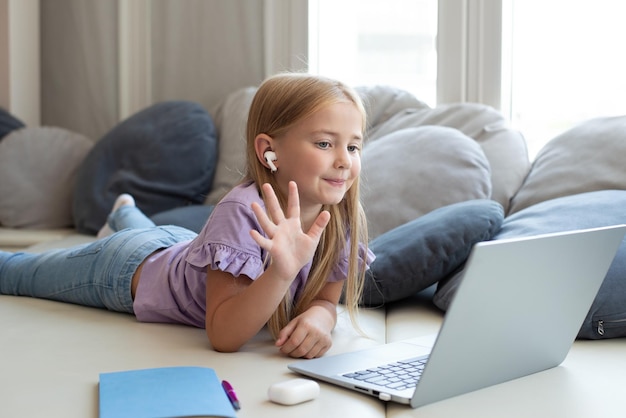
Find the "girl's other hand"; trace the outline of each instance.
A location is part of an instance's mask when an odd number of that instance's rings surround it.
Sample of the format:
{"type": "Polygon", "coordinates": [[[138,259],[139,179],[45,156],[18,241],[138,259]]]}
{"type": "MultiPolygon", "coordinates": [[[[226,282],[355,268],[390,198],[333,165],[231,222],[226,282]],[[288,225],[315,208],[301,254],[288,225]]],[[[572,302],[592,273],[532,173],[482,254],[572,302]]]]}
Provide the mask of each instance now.
{"type": "Polygon", "coordinates": [[[298,316],[291,321],[280,331],[275,344],[283,354],[296,358],[305,358],[310,359],[320,357],[328,351],[332,344],[331,329],[330,331],[326,320],[309,310],[298,316]]]}
{"type": "Polygon", "coordinates": [[[286,215],[282,210],[273,188],[267,183],[261,186],[266,197],[265,201],[267,213],[256,202],[252,204],[252,209],[267,237],[254,230],[250,232],[252,237],[258,245],[269,253],[272,261],[270,267],[279,278],[292,281],[303,267],[312,260],[322,234],[330,219],[330,214],[327,210],[321,212],[307,232],[303,231],[300,216],[300,208],[299,197],[296,183],[290,180],[287,209],[286,215]]]}

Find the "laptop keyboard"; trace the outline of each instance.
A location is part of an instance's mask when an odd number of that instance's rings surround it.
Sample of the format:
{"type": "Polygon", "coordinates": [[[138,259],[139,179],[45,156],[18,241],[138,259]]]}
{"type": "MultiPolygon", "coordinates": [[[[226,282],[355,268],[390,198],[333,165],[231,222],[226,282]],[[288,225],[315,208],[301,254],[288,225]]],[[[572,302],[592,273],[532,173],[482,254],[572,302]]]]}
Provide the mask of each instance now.
{"type": "Polygon", "coordinates": [[[343,377],[353,379],[357,381],[375,384],[396,390],[403,390],[415,387],[422,373],[428,358],[423,356],[399,361],[373,368],[358,371],[344,374],[343,377]]]}

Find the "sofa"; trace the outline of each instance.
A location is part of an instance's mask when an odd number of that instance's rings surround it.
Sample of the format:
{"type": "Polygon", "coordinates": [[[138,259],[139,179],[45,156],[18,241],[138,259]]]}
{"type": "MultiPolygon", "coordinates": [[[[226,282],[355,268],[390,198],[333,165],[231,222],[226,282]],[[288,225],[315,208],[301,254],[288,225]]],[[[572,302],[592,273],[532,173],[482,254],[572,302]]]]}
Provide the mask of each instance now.
{"type": "MultiPolygon", "coordinates": [[[[529,161],[523,135],[509,127],[505,119],[494,109],[471,102],[430,107],[406,92],[386,86],[359,87],[367,106],[369,122],[363,154],[363,198],[373,244],[407,225],[414,225],[414,237],[399,251],[387,249],[391,255],[400,253],[408,259],[409,270],[388,269],[390,282],[398,273],[415,275],[409,286],[376,299],[361,309],[360,323],[366,335],[355,332],[341,305],[329,355],[437,332],[462,275],[464,262],[474,242],[626,222],[626,175],[621,156],[626,155],[626,117],[605,117],[584,122],[549,141],[533,162],[529,161]],[[480,227],[466,209],[468,201],[499,206],[487,227],[480,227]]],[[[183,365],[212,367],[235,387],[242,405],[238,417],[528,417],[622,417],[621,393],[626,384],[626,338],[606,338],[621,335],[619,311],[614,319],[617,325],[602,336],[593,333],[598,321],[591,312],[565,361],[556,368],[416,409],[383,401],[323,383],[318,398],[292,407],[270,403],[266,393],[270,384],[298,377],[286,368],[294,360],[280,355],[264,330],[238,352],[227,354],[213,351],[203,330],[178,325],[138,323],[131,315],[31,298],[0,296],[1,349],[0,364],[0,416],[98,417],[98,384],[100,372],[183,365]]],[[[246,112],[256,87],[247,87],[229,94],[216,108],[206,112],[197,103],[163,102],[130,117],[97,141],[58,127],[27,127],[7,112],[0,113],[0,249],[36,252],[91,242],[118,192],[130,191],[136,195],[138,205],[158,223],[175,223],[197,230],[210,213],[212,206],[240,179],[243,168],[243,134],[246,112]]],[[[626,252],[621,246],[600,298],[618,290],[626,252]]],[[[388,258],[391,267],[405,260],[388,258]]]]}

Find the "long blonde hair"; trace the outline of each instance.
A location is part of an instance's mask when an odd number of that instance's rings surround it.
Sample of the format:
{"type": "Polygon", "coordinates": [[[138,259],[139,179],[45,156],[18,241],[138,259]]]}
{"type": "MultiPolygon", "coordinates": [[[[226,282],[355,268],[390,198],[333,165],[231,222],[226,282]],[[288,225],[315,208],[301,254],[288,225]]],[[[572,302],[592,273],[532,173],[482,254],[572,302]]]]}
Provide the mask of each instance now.
{"type": "MultiPolygon", "coordinates": [[[[277,191],[277,195],[282,208],[286,209],[286,197],[281,193],[274,176],[257,158],[254,142],[256,137],[262,133],[272,137],[279,137],[295,124],[327,106],[338,103],[353,103],[362,115],[363,124],[362,129],[365,133],[366,121],[366,112],[359,96],[355,91],[341,82],[323,77],[299,73],[285,73],[273,76],[267,79],[260,85],[250,106],[246,132],[247,148],[247,166],[246,179],[254,181],[257,186],[268,182],[277,191]]],[[[349,267],[344,289],[344,302],[354,327],[360,330],[357,320],[359,302],[363,288],[367,242],[367,227],[364,213],[360,202],[359,179],[357,178],[340,203],[335,205],[326,205],[321,209],[330,211],[331,219],[321,238],[313,259],[311,269],[300,300],[292,301],[288,292],[268,322],[268,327],[274,337],[292,319],[303,312],[324,286],[332,270],[338,262],[339,255],[348,250],[349,267]]]]}

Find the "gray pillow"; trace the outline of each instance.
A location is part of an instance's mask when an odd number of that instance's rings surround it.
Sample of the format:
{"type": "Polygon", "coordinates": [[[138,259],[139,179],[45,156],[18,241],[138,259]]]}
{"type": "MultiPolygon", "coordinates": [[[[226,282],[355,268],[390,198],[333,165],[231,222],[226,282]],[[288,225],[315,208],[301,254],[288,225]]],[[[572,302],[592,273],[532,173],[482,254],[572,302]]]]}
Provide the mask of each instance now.
{"type": "Polygon", "coordinates": [[[408,109],[425,109],[430,110],[430,107],[425,103],[419,100],[411,93],[405,90],[386,85],[373,85],[369,86],[357,86],[356,90],[362,99],[367,112],[367,116],[368,128],[366,132],[366,140],[376,138],[377,136],[376,131],[398,113],[408,109]]]}
{"type": "Polygon", "coordinates": [[[446,277],[464,263],[475,243],[491,239],[498,231],[503,219],[503,207],[493,200],[471,200],[450,205],[440,208],[383,234],[371,241],[370,248],[376,256],[367,273],[362,303],[368,306],[377,306],[411,296],[446,277]]]}
{"type": "Polygon", "coordinates": [[[59,128],[47,127],[27,127],[10,132],[0,143],[0,207],[0,225],[16,228],[36,228],[43,229],[69,227],[73,226],[72,205],[74,186],[78,169],[94,144],[91,140],[79,134],[59,128]]]}
{"type": "Polygon", "coordinates": [[[80,233],[95,234],[104,223],[116,197],[123,192],[134,196],[137,206],[148,216],[171,209],[192,204],[202,204],[211,188],[217,159],[217,137],[212,118],[200,104],[183,101],[171,101],[155,104],[133,115],[115,127],[94,146],[79,169],[73,203],[75,227],[80,233]]]}
{"type": "Polygon", "coordinates": [[[584,122],[554,138],[545,145],[537,156],[528,177],[512,200],[508,214],[512,214],[540,202],[559,197],[600,190],[615,189],[626,189],[626,170],[624,164],[624,155],[626,155],[626,116],[596,118],[584,122]]]}
{"type": "MultiPolygon", "coordinates": [[[[604,190],[561,197],[536,204],[507,217],[504,221],[500,230],[493,238],[495,240],[537,235],[549,233],[606,226],[626,223],[626,190],[604,190]]],[[[620,247],[603,283],[581,328],[578,337],[595,339],[626,336],[626,241],[620,247]],[[605,322],[604,335],[598,334],[598,323],[601,319],[605,322]],[[621,318],[622,322],[614,321],[621,318]]],[[[462,279],[464,272],[460,272],[441,282],[434,297],[435,304],[442,310],[447,310],[462,279]]]]}
{"type": "Polygon", "coordinates": [[[529,171],[530,163],[525,140],[521,133],[511,128],[508,122],[501,113],[491,107],[476,103],[453,103],[438,106],[432,109],[428,108],[411,108],[400,111],[374,128],[368,131],[369,141],[375,141],[392,133],[407,128],[432,125],[453,128],[476,141],[481,147],[489,163],[492,175],[492,193],[490,198],[499,202],[508,211],[509,201],[519,189],[529,171]]]}
{"type": "Polygon", "coordinates": [[[176,225],[190,230],[194,232],[199,233],[208,219],[214,208],[214,205],[192,205],[188,206],[182,207],[172,209],[152,215],[151,220],[157,225],[176,225]]]}
{"type": "Polygon", "coordinates": [[[18,119],[2,108],[0,108],[0,141],[9,133],[15,130],[20,129],[25,127],[24,123],[18,119]]]}
{"type": "Polygon", "coordinates": [[[368,219],[370,236],[374,238],[387,231],[412,220],[442,206],[473,199],[487,199],[491,197],[491,176],[489,164],[480,146],[472,139],[452,128],[436,126],[424,126],[399,130],[365,145],[362,154],[362,201],[368,219]]]}
{"type": "Polygon", "coordinates": [[[211,191],[207,198],[205,203],[213,205],[217,204],[225,194],[242,180],[246,167],[246,142],[245,133],[249,107],[257,90],[255,86],[240,89],[229,95],[217,108],[215,112],[215,122],[219,135],[219,153],[216,171],[211,191]]]}

